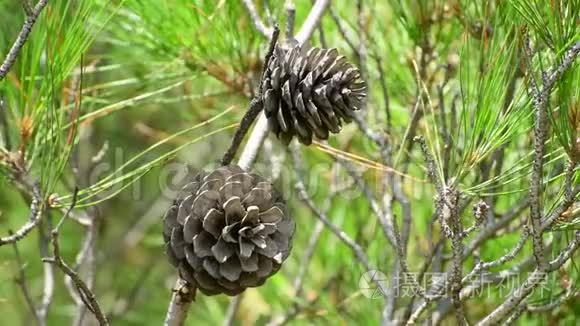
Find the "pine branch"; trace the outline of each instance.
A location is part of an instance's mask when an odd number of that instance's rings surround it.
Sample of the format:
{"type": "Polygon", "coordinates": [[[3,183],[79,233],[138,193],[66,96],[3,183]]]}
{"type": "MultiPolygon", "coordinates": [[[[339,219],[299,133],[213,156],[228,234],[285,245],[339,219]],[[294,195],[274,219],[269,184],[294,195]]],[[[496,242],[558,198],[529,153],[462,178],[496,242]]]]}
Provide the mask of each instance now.
{"type": "Polygon", "coordinates": [[[306,43],[312,35],[314,31],[318,26],[320,22],[323,15],[330,4],[330,0],[317,0],[314,4],[310,12],[302,26],[300,30],[296,35],[295,38],[298,42],[301,45],[306,43]]]}
{"type": "MultiPolygon", "coordinates": [[[[551,70],[553,71],[545,74],[542,70],[541,74],[546,76],[541,90],[538,85],[533,83],[531,93],[535,109],[534,132],[534,157],[533,161],[529,195],[530,199],[530,218],[532,226],[532,235],[534,255],[539,266],[544,269],[546,263],[544,255],[542,233],[542,201],[541,197],[543,180],[544,150],[546,141],[548,136],[548,113],[549,97],[556,82],[571,65],[580,53],[580,42],[577,42],[567,51],[561,63],[551,70]]],[[[527,48],[530,53],[529,40],[527,40],[527,48]]]]}
{"type": "Polygon", "coordinates": [[[4,79],[5,75],[7,74],[11,67],[14,63],[20,51],[26,42],[29,36],[36,21],[44,8],[47,4],[49,0],[39,0],[35,7],[26,11],[26,18],[21,30],[18,35],[16,40],[9,51],[4,61],[0,67],[0,80],[4,79]]]}
{"type": "MultiPolygon", "coordinates": [[[[512,293],[508,299],[501,304],[491,313],[479,322],[480,326],[496,324],[510,315],[516,315],[515,319],[523,301],[545,278],[547,274],[562,266],[571,256],[580,245],[580,231],[576,232],[575,237],[561,253],[558,257],[550,262],[545,259],[545,253],[543,239],[544,226],[549,223],[542,223],[542,198],[541,198],[543,182],[544,148],[548,135],[547,118],[550,96],[551,92],[557,81],[572,64],[580,52],[580,41],[567,50],[562,61],[548,72],[540,71],[543,78],[542,87],[533,81],[531,91],[535,111],[534,130],[534,153],[529,195],[530,207],[530,217],[532,228],[533,253],[537,266],[533,272],[516,291],[512,293]]],[[[563,204],[570,200],[570,196],[574,197],[570,184],[570,168],[569,166],[566,179],[566,199],[563,204]]],[[[529,58],[532,52],[528,39],[526,40],[526,47],[529,58]]],[[[530,64],[527,69],[532,73],[530,64]]]]}
{"type": "Polygon", "coordinates": [[[192,285],[185,281],[180,278],[178,278],[174,287],[173,294],[169,306],[164,324],[166,326],[180,326],[184,325],[187,317],[187,314],[193,300],[194,300],[196,292],[196,288],[192,285]]]}
{"type": "Polygon", "coordinates": [[[510,296],[491,313],[478,323],[475,325],[480,326],[495,325],[498,323],[511,312],[517,309],[522,301],[545,279],[547,273],[554,271],[561,267],[572,255],[576,251],[580,245],[580,231],[576,231],[574,239],[567,245],[555,259],[545,265],[541,268],[539,267],[534,270],[521,286],[514,290],[510,296]]]}
{"type": "Polygon", "coordinates": [[[42,216],[43,211],[42,202],[42,198],[40,190],[40,186],[38,183],[34,183],[32,187],[32,200],[30,208],[29,219],[22,227],[15,232],[11,232],[10,236],[0,238],[0,246],[16,242],[23,238],[39,224],[42,216]]]}
{"type": "Polygon", "coordinates": [[[250,103],[250,107],[242,119],[238,128],[235,133],[230,146],[224,155],[221,161],[221,165],[225,166],[230,164],[250,127],[253,122],[263,108],[262,95],[262,91],[264,79],[263,76],[266,71],[276,46],[280,32],[279,27],[275,26],[272,33],[268,50],[266,54],[262,71],[262,77],[257,94],[250,103]]]}
{"type": "Polygon", "coordinates": [[[28,308],[37,325],[43,325],[36,309],[28,286],[26,277],[25,272],[25,265],[21,257],[17,242],[12,242],[16,261],[18,265],[18,274],[15,278],[15,282],[17,283],[21,290],[28,308]]]}
{"type": "Polygon", "coordinates": [[[225,318],[224,319],[223,326],[230,326],[234,325],[235,317],[240,305],[243,298],[243,293],[232,298],[228,307],[225,318]]]}
{"type": "Polygon", "coordinates": [[[266,26],[264,22],[262,20],[253,2],[253,0],[241,0],[249,14],[253,23],[255,27],[264,37],[268,38],[272,35],[273,29],[273,28],[266,26]]]}
{"type": "Polygon", "coordinates": [[[59,240],[59,232],[61,227],[77,203],[78,187],[74,192],[71,204],[60,221],[51,233],[51,240],[53,247],[53,257],[47,258],[43,258],[42,261],[53,264],[59,268],[65,274],[70,277],[78,292],[82,301],[86,306],[94,315],[100,326],[108,326],[109,323],[100,306],[93,291],[90,288],[80,277],[77,272],[68,266],[61,256],[59,240]]]}

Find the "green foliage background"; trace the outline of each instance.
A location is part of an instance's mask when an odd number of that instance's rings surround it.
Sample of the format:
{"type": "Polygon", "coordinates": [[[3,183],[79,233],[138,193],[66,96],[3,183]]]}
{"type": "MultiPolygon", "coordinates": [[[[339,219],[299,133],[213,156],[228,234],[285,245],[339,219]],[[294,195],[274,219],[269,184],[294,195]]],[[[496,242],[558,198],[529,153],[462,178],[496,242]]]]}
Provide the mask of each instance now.
{"type": "MultiPolygon", "coordinates": [[[[197,169],[217,164],[256,87],[267,42],[256,30],[240,0],[105,1],[101,0],[69,1],[50,1],[10,74],[0,84],[13,149],[23,149],[31,174],[40,181],[46,198],[55,193],[64,208],[70,203],[75,183],[80,188],[78,207],[97,213],[98,219],[95,293],[115,325],[157,325],[163,322],[175,275],[163,255],[160,219],[169,202],[161,200],[159,183],[169,178],[161,167],[182,161],[197,169]],[[73,170],[85,172],[106,143],[107,150],[102,161],[108,164],[99,180],[76,180],[73,170]],[[23,137],[23,128],[32,125],[31,137],[23,137]],[[122,309],[124,299],[131,305],[122,309]]],[[[364,0],[362,20],[358,20],[356,1],[332,1],[332,6],[351,40],[367,39],[366,58],[356,57],[329,13],[322,19],[323,40],[358,64],[371,85],[367,111],[369,124],[387,137],[395,149],[393,168],[411,175],[403,184],[412,204],[413,219],[409,252],[412,271],[421,264],[434,207],[432,187],[412,180],[426,178],[423,160],[417,148],[408,152],[403,140],[412,131],[425,137],[443,175],[472,197],[494,198],[498,215],[508,210],[526,195],[531,161],[532,106],[522,79],[510,86],[511,80],[525,68],[521,52],[524,29],[533,36],[541,50],[532,67],[550,67],[569,45],[579,40],[577,0],[555,2],[566,8],[557,10],[546,1],[494,1],[364,0]],[[500,147],[505,153],[503,168],[482,179],[482,167],[500,147]],[[433,80],[427,82],[418,70],[426,41],[434,58],[426,70],[433,80]],[[414,107],[419,107],[422,117],[414,128],[409,127],[414,107]],[[382,82],[388,90],[391,114],[386,115],[382,82]],[[437,103],[439,94],[448,107],[445,114],[437,103]],[[459,98],[455,114],[449,110],[454,97],[459,98]],[[442,138],[440,128],[446,124],[451,134],[442,138]],[[436,90],[446,80],[441,94],[436,90]]],[[[290,199],[297,226],[293,252],[280,272],[262,287],[246,291],[236,318],[241,325],[261,324],[295,304],[306,305],[290,324],[378,324],[384,301],[364,298],[358,284],[364,270],[346,246],[325,229],[306,272],[303,296],[295,297],[292,284],[317,219],[301,205],[293,190],[292,165],[286,160],[279,183],[290,199]]],[[[363,246],[376,267],[388,274],[394,256],[365,197],[332,196],[332,157],[313,147],[302,150],[308,165],[317,173],[309,185],[319,206],[327,206],[330,219],[363,246]]],[[[562,165],[577,154],[580,69],[577,62],[561,81],[552,99],[551,122],[554,132],[549,142],[545,199],[547,211],[561,197],[562,165]]],[[[0,314],[3,325],[26,325],[32,321],[19,288],[14,280],[19,270],[11,246],[0,247],[0,314]]],[[[28,216],[28,198],[22,196],[8,177],[0,179],[0,235],[23,224],[28,216]]],[[[18,245],[25,263],[24,271],[35,300],[43,293],[43,271],[39,251],[40,234],[36,230],[18,245]]],[[[25,17],[19,0],[0,0],[0,53],[7,53],[25,17]]],[[[187,319],[190,325],[222,323],[230,298],[198,296],[187,319]]],[[[340,136],[330,138],[329,145],[377,162],[381,160],[376,145],[363,138],[355,126],[348,126],[340,136]]],[[[56,271],[56,290],[49,317],[51,326],[69,323],[75,307],[64,285],[61,273],[56,271]]],[[[580,315],[579,303],[572,301],[553,312],[524,316],[522,323],[546,324],[549,318],[571,326],[580,315]]],[[[62,230],[61,245],[65,259],[72,264],[81,247],[85,228],[67,220],[62,230]]],[[[498,258],[520,238],[518,232],[499,236],[481,248],[481,259],[498,258]]],[[[469,302],[467,310],[471,316],[481,317],[502,301],[502,294],[493,290],[491,295],[469,302]]],[[[553,236],[555,253],[563,246],[578,224],[571,221],[553,236]]],[[[283,1],[267,1],[271,18],[284,27],[286,17],[283,1]]],[[[312,1],[296,0],[297,29],[307,16],[312,1]]],[[[366,169],[363,175],[375,191],[381,192],[376,169],[366,169]]],[[[557,278],[549,279],[549,294],[538,298],[539,303],[562,291],[557,278]]],[[[261,155],[256,168],[266,175],[271,175],[268,155],[261,155]]],[[[56,208],[46,217],[45,227],[62,216],[56,208]]],[[[574,263],[565,270],[573,281],[578,280],[578,268],[574,263]]],[[[283,147],[272,137],[273,153],[284,156],[283,147]]],[[[321,35],[316,31],[311,44],[321,46],[321,35]]],[[[265,6],[259,5],[260,15],[267,16],[265,6]]],[[[470,214],[465,214],[465,225],[472,223],[470,214]]],[[[338,177],[345,181],[346,172],[339,170],[338,177]]],[[[0,169],[8,175],[8,166],[0,164],[0,169]]]]}

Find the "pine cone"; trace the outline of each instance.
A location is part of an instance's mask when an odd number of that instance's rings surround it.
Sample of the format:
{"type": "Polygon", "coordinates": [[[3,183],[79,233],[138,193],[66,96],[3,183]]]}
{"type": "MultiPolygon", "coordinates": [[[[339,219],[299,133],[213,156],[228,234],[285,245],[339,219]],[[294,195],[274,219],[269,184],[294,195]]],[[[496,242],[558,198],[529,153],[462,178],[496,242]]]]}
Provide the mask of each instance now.
{"type": "Polygon", "coordinates": [[[247,173],[237,166],[232,165],[219,168],[209,174],[202,172],[183,188],[174,203],[165,214],[163,232],[166,253],[170,261],[178,270],[182,278],[194,285],[206,295],[213,295],[221,293],[236,295],[248,288],[262,285],[268,277],[276,273],[289,254],[295,225],[287,212],[282,196],[274,190],[272,184],[257,174],[247,173]]]}
{"type": "Polygon", "coordinates": [[[360,71],[348,62],[344,56],[339,56],[336,49],[329,49],[311,48],[306,54],[300,46],[296,46],[286,51],[277,47],[265,73],[262,93],[265,113],[271,129],[283,143],[288,144],[293,136],[297,136],[300,142],[307,145],[311,144],[313,135],[320,139],[328,139],[329,132],[338,133],[342,127],[342,121],[351,122],[355,111],[359,109],[362,101],[366,95],[366,87],[364,81],[360,80],[360,71]]]}

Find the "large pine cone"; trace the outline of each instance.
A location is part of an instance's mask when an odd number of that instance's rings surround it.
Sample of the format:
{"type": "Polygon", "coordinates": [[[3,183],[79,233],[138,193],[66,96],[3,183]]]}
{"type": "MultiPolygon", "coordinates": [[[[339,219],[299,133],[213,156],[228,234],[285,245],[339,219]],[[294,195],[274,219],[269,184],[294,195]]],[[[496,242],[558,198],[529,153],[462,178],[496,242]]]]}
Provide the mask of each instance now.
{"type": "Polygon", "coordinates": [[[268,277],[276,273],[289,254],[295,224],[288,214],[282,196],[274,190],[272,184],[256,174],[247,173],[237,166],[232,165],[219,168],[209,174],[202,172],[195,177],[193,181],[185,186],[165,215],[163,233],[167,254],[171,263],[177,268],[182,278],[194,285],[206,295],[224,293],[230,295],[237,295],[249,287],[256,287],[262,285],[268,277]]]}
{"type": "Polygon", "coordinates": [[[262,93],[265,113],[271,129],[283,143],[288,144],[293,136],[297,136],[300,142],[307,145],[311,144],[313,135],[320,139],[328,139],[329,132],[338,133],[342,127],[342,121],[351,122],[355,111],[361,107],[361,103],[366,95],[366,87],[358,69],[349,63],[344,56],[339,56],[337,49],[329,49],[311,48],[306,54],[299,45],[285,51],[277,47],[266,70],[262,93]]]}

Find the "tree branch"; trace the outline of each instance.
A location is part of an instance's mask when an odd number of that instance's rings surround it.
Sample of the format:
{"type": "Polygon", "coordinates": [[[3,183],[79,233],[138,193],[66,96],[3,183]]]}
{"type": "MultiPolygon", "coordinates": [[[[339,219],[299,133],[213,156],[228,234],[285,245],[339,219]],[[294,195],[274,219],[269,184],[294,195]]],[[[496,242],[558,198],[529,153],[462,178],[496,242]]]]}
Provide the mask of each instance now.
{"type": "Polygon", "coordinates": [[[543,268],[546,263],[544,255],[542,232],[542,200],[541,195],[542,191],[543,179],[544,149],[546,140],[548,136],[548,108],[550,94],[555,83],[574,61],[580,52],[580,42],[577,42],[567,51],[561,63],[545,78],[543,87],[539,90],[537,85],[533,84],[531,91],[535,109],[534,132],[534,154],[529,196],[530,200],[530,217],[532,228],[533,251],[537,263],[539,267],[543,268]]]}
{"type": "Polygon", "coordinates": [[[60,245],[58,239],[60,228],[68,217],[76,204],[78,192],[78,188],[76,188],[74,192],[71,204],[60,221],[51,233],[51,239],[53,247],[53,257],[49,258],[42,258],[43,262],[51,263],[58,267],[64,273],[71,278],[82,300],[90,311],[92,312],[100,325],[110,325],[100,306],[94,294],[86,283],[79,277],[78,273],[68,266],[61,256],[60,249],[60,245]]]}
{"type": "Polygon", "coordinates": [[[224,319],[223,326],[230,326],[234,325],[235,317],[240,305],[243,298],[243,293],[242,293],[232,298],[231,298],[226,315],[224,319]]]}
{"type": "Polygon", "coordinates": [[[322,17],[325,11],[330,4],[330,0],[317,0],[314,4],[310,12],[302,26],[300,30],[297,34],[295,38],[300,45],[304,45],[311,36],[319,24],[322,17]]]}
{"type": "Polygon", "coordinates": [[[541,227],[542,231],[552,226],[553,222],[563,214],[567,209],[573,205],[576,200],[576,198],[580,191],[580,186],[573,187],[573,180],[575,172],[575,163],[569,161],[565,174],[564,187],[564,197],[562,201],[558,207],[548,216],[542,221],[541,227]]]}
{"type": "Polygon", "coordinates": [[[268,50],[266,54],[262,71],[262,76],[257,94],[251,102],[248,110],[242,119],[238,128],[235,133],[230,146],[223,156],[221,163],[222,166],[229,165],[233,159],[240,145],[254,120],[263,109],[262,95],[262,91],[264,79],[263,76],[265,73],[275,49],[280,32],[279,28],[275,26],[272,33],[268,50]]]}
{"type": "Polygon", "coordinates": [[[20,51],[26,42],[31,31],[36,21],[44,8],[47,4],[48,0],[40,0],[33,9],[26,13],[26,18],[23,27],[18,35],[16,40],[9,51],[4,61],[0,67],[0,81],[4,79],[9,70],[14,63],[20,51]]]}
{"type": "Polygon", "coordinates": [[[285,6],[287,14],[287,19],[285,31],[285,35],[287,39],[292,39],[294,36],[295,19],[296,9],[293,0],[287,0],[285,6]]]}
{"type": "MultiPolygon", "coordinates": [[[[54,267],[51,263],[43,262],[43,292],[41,302],[37,309],[40,325],[45,326],[47,325],[48,313],[54,297],[55,288],[54,275],[54,267]]],[[[45,227],[39,227],[40,252],[43,258],[49,258],[50,236],[50,230],[52,227],[49,219],[48,219],[45,227]]]]}
{"type": "Polygon", "coordinates": [[[375,268],[371,266],[370,261],[361,246],[357,243],[339,228],[331,222],[324,212],[320,211],[312,199],[307,193],[302,174],[301,175],[302,170],[300,166],[301,159],[297,151],[298,150],[293,150],[293,159],[297,176],[295,186],[301,199],[320,221],[352,251],[357,260],[363,264],[367,270],[374,270],[375,268]]]}
{"type": "Polygon", "coordinates": [[[180,326],[184,325],[187,317],[187,313],[195,297],[196,291],[195,287],[179,277],[176,282],[175,286],[174,286],[172,298],[169,307],[164,324],[166,326],[180,326]]]}
{"type": "Polygon", "coordinates": [[[242,0],[242,2],[246,8],[256,29],[261,33],[264,37],[269,38],[272,33],[272,28],[265,25],[260,16],[252,0],[242,0]]]}
{"type": "Polygon", "coordinates": [[[22,259],[19,251],[17,242],[13,242],[13,247],[18,268],[18,276],[15,277],[15,281],[20,288],[23,294],[26,303],[29,309],[31,314],[35,321],[37,325],[42,325],[40,320],[39,315],[36,310],[35,305],[32,299],[26,280],[25,269],[25,265],[22,259]]]}
{"type": "Polygon", "coordinates": [[[98,303],[94,294],[85,283],[78,275],[78,274],[67,265],[62,258],[58,241],[58,231],[53,229],[51,236],[53,247],[53,258],[44,258],[42,261],[52,263],[58,267],[67,275],[72,279],[83,301],[87,307],[94,315],[101,326],[109,324],[98,303]]]}
{"type": "Polygon", "coordinates": [[[491,313],[478,323],[477,326],[495,325],[507,316],[512,311],[517,308],[522,301],[544,280],[546,273],[554,271],[563,265],[572,255],[576,251],[580,245],[580,231],[576,231],[574,239],[562,251],[553,261],[536,268],[520,287],[515,290],[508,298],[491,313]]]}
{"type": "Polygon", "coordinates": [[[0,246],[11,243],[17,242],[23,238],[33,229],[39,224],[43,212],[42,201],[40,186],[36,181],[32,187],[32,200],[30,210],[30,214],[29,221],[20,228],[20,229],[6,237],[0,238],[0,246]]]}

